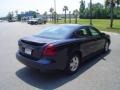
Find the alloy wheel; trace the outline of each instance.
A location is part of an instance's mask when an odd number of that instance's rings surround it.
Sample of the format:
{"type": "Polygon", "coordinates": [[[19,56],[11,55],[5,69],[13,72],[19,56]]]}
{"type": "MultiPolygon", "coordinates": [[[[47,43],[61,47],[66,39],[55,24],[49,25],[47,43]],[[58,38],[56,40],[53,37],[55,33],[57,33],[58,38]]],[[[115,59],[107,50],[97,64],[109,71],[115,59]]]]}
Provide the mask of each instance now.
{"type": "Polygon", "coordinates": [[[79,58],[76,56],[75,56],[71,59],[70,66],[70,70],[73,72],[77,70],[79,66],[79,58]]]}

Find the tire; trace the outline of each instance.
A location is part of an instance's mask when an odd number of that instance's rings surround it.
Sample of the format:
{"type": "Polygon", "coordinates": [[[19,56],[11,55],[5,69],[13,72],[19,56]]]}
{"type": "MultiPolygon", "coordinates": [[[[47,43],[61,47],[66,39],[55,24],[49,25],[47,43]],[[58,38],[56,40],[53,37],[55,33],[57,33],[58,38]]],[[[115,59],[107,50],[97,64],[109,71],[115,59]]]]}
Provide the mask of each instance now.
{"type": "Polygon", "coordinates": [[[38,22],[34,23],[37,25],[38,25],[38,22]]]}
{"type": "Polygon", "coordinates": [[[104,48],[104,52],[108,52],[109,50],[109,43],[108,40],[105,44],[104,48]]]}
{"type": "Polygon", "coordinates": [[[30,25],[33,25],[33,23],[30,23],[30,25]]]}
{"type": "Polygon", "coordinates": [[[46,24],[46,21],[44,21],[44,24],[46,24]]]}
{"type": "Polygon", "coordinates": [[[80,58],[78,54],[75,54],[71,56],[67,64],[67,66],[65,70],[65,73],[69,74],[73,74],[77,72],[79,68],[80,64],[80,58]]]}

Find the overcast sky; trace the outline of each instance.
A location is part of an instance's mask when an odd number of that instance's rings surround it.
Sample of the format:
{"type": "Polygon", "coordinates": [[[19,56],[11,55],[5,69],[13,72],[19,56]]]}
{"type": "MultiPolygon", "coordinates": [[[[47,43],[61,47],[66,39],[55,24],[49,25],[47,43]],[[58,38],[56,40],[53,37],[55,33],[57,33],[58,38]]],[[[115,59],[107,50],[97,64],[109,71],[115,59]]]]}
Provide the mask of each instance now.
{"type": "MultiPolygon", "coordinates": [[[[54,7],[54,0],[0,0],[0,17],[3,16],[5,16],[9,11],[13,11],[18,10],[20,14],[21,11],[35,10],[36,12],[37,8],[41,14],[45,12],[45,11],[49,12],[50,7],[54,7]]],[[[70,8],[68,9],[72,11],[75,9],[79,9],[80,0],[56,0],[57,8],[57,12],[59,13],[63,13],[62,9],[64,5],[66,5],[70,8]]],[[[104,4],[104,0],[92,0],[93,2],[94,3],[99,2],[103,4],[104,4]]],[[[84,0],[86,1],[86,5],[88,4],[89,0],[84,0]]]]}

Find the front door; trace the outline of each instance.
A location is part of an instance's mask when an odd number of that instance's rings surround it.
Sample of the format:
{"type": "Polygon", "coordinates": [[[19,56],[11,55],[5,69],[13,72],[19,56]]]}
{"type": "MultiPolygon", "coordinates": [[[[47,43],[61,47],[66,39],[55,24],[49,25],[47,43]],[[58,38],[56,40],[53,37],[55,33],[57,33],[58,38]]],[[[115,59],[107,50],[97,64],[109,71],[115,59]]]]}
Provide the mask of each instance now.
{"type": "Polygon", "coordinates": [[[100,50],[104,48],[105,43],[105,39],[103,38],[102,38],[101,34],[96,28],[90,27],[89,26],[89,31],[91,36],[90,37],[94,42],[93,52],[99,51],[100,50]]]}

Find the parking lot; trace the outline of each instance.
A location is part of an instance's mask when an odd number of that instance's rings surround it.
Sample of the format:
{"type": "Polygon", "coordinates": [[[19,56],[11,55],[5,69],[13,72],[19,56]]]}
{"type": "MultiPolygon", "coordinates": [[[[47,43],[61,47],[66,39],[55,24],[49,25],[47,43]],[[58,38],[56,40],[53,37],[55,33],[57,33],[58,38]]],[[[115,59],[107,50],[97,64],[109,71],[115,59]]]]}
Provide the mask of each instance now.
{"type": "Polygon", "coordinates": [[[71,76],[68,76],[61,72],[39,73],[41,72],[37,71],[32,71],[28,68],[27,68],[22,64],[18,62],[15,56],[15,54],[18,49],[18,47],[17,42],[19,38],[31,35],[37,33],[41,29],[48,26],[50,26],[53,24],[39,25],[29,25],[25,23],[13,22],[14,23],[3,22],[1,23],[0,24],[0,72],[0,90],[38,90],[40,89],[47,90],[45,89],[50,90],[56,89],[63,90],[120,90],[120,35],[115,33],[109,33],[111,36],[111,40],[112,42],[110,48],[110,52],[106,54],[100,54],[102,55],[96,57],[85,63],[84,64],[77,73],[71,76]]]}

